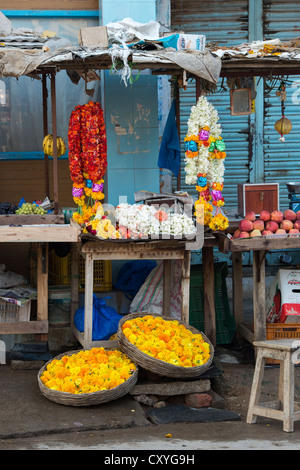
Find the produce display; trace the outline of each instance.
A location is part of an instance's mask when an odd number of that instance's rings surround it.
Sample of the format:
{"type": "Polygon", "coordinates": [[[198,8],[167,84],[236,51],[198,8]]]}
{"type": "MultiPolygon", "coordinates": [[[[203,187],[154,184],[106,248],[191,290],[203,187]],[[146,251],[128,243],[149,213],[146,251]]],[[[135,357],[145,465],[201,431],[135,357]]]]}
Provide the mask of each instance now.
{"type": "Polygon", "coordinates": [[[32,203],[23,203],[19,209],[15,210],[16,215],[17,214],[27,214],[25,215],[31,214],[35,214],[42,215],[47,214],[47,212],[44,208],[39,206],[39,205],[32,203]]]}
{"type": "Polygon", "coordinates": [[[70,356],[66,355],[59,359],[54,359],[48,364],[46,369],[41,376],[41,381],[48,389],[75,394],[91,393],[110,389],[114,388],[128,380],[136,369],[135,364],[129,359],[127,355],[117,350],[106,350],[102,347],[98,348],[93,348],[89,350],[83,350],[70,356]]]}
{"type": "Polygon", "coordinates": [[[176,320],[167,320],[150,314],[125,321],[122,326],[122,331],[127,340],[135,346],[142,352],[154,358],[182,367],[193,367],[205,364],[210,359],[210,347],[208,343],[204,341],[201,334],[194,334],[183,325],[176,320]]]}
{"type": "MultiPolygon", "coordinates": [[[[53,156],[53,136],[49,134],[44,137],[43,142],[43,150],[46,155],[53,156]]],[[[66,150],[66,146],[64,140],[59,135],[57,138],[57,156],[59,157],[65,154],[66,150]]]]}
{"type": "Polygon", "coordinates": [[[270,212],[263,210],[257,218],[255,212],[248,212],[243,220],[240,221],[239,228],[234,232],[233,238],[248,238],[266,236],[297,236],[300,232],[300,210],[296,214],[292,209],[288,209],[283,212],[277,211],[270,212]]]}

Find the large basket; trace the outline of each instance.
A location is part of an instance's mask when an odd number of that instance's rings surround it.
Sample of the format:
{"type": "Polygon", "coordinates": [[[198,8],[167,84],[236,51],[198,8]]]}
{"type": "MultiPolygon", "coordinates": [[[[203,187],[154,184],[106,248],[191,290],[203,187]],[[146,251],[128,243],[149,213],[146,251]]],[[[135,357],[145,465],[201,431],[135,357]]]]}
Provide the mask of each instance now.
{"type": "MultiPolygon", "coordinates": [[[[68,393],[50,389],[43,384],[41,380],[41,376],[46,369],[48,364],[54,359],[52,359],[45,364],[40,370],[38,374],[38,382],[41,393],[50,400],[59,404],[74,406],[87,406],[96,405],[112,401],[126,395],[133,387],[136,383],[138,378],[138,368],[136,365],[136,369],[128,380],[122,384],[109,390],[104,390],[96,392],[78,394],[68,393]]],[[[70,356],[79,352],[78,350],[76,351],[70,351],[56,356],[55,359],[60,359],[66,355],[70,356]]]]}
{"type": "MultiPolygon", "coordinates": [[[[134,318],[146,316],[148,313],[142,312],[144,313],[130,314],[125,316],[120,320],[117,333],[117,336],[121,350],[134,362],[145,369],[163,376],[177,378],[196,378],[203,374],[212,364],[214,353],[214,349],[212,344],[206,336],[195,328],[180,321],[177,322],[183,325],[194,334],[201,334],[204,340],[209,344],[211,353],[208,362],[200,366],[188,367],[176,366],[176,365],[154,358],[142,352],[126,338],[122,331],[122,326],[124,322],[134,318]]],[[[165,320],[174,320],[172,318],[150,313],[150,315],[158,317],[158,316],[165,320]]]]}

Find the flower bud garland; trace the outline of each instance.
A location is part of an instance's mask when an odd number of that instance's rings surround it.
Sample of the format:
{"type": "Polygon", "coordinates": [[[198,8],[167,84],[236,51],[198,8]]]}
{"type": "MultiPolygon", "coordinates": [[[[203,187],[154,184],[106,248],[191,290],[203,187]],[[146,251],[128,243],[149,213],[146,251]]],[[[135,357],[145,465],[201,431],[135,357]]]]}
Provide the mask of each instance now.
{"type": "Polygon", "coordinates": [[[107,144],[105,127],[103,113],[103,111],[98,102],[89,101],[86,105],[77,105],[70,115],[68,135],[69,157],[69,163],[70,175],[73,182],[72,194],[74,202],[78,205],[78,210],[72,216],[80,225],[85,224],[94,218],[100,202],[104,197],[103,190],[103,177],[107,168],[107,144]],[[88,200],[86,204],[85,200],[86,196],[88,200]]]}
{"type": "Polygon", "coordinates": [[[195,204],[195,213],[198,224],[203,222],[199,215],[199,204],[204,204],[204,225],[207,225],[214,230],[225,230],[228,226],[228,220],[222,213],[221,208],[224,204],[224,199],[222,195],[225,166],[224,168],[224,162],[226,155],[225,148],[225,144],[221,136],[221,128],[217,111],[205,96],[200,96],[196,105],[192,107],[190,117],[188,121],[188,130],[185,140],[185,162],[186,184],[195,184],[196,189],[199,193],[199,197],[195,204]]]}

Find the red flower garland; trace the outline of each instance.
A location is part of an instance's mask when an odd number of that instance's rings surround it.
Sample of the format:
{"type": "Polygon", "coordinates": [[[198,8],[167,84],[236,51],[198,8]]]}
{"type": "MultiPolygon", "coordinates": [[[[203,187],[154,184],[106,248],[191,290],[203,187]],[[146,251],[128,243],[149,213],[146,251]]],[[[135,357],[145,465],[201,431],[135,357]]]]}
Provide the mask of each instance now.
{"type": "Polygon", "coordinates": [[[68,135],[69,147],[69,165],[72,182],[82,183],[85,177],[95,183],[104,177],[107,167],[107,144],[103,111],[98,103],[90,102],[82,106],[78,105],[72,112],[70,118],[68,135]]]}
{"type": "Polygon", "coordinates": [[[81,107],[76,105],[76,108],[72,111],[69,122],[68,138],[69,156],[69,164],[70,174],[71,178],[74,183],[82,183],[84,178],[83,173],[81,153],[81,141],[80,137],[81,121],[81,107]]]}

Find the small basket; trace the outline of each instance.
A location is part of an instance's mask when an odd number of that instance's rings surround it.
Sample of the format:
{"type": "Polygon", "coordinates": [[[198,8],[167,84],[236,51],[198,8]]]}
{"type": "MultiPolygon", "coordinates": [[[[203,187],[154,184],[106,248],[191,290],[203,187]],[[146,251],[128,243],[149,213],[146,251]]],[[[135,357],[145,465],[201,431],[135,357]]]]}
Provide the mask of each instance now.
{"type": "Polygon", "coordinates": [[[199,366],[189,367],[176,366],[176,365],[154,358],[142,352],[126,338],[122,331],[122,326],[124,322],[132,319],[149,315],[159,317],[165,320],[173,320],[173,318],[151,313],[150,314],[143,312],[144,313],[129,314],[125,316],[120,320],[117,333],[117,336],[121,349],[132,361],[145,369],[163,376],[177,378],[196,378],[203,374],[212,364],[214,353],[214,349],[212,344],[206,336],[195,328],[180,321],[177,322],[183,325],[194,334],[201,334],[203,338],[210,346],[210,359],[204,364],[199,366]]]}
{"type": "MultiPolygon", "coordinates": [[[[41,376],[46,369],[48,365],[54,359],[50,359],[40,370],[38,374],[38,384],[42,394],[51,401],[64,405],[73,406],[86,406],[97,405],[115,400],[127,394],[133,388],[137,381],[138,377],[138,368],[136,365],[136,369],[128,380],[116,387],[109,390],[104,390],[97,392],[76,394],[54,390],[50,389],[43,384],[41,380],[41,376]]],[[[70,356],[79,352],[80,351],[76,350],[63,353],[54,358],[58,360],[67,355],[70,356]]]]}

